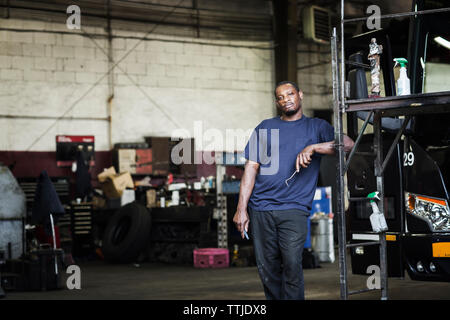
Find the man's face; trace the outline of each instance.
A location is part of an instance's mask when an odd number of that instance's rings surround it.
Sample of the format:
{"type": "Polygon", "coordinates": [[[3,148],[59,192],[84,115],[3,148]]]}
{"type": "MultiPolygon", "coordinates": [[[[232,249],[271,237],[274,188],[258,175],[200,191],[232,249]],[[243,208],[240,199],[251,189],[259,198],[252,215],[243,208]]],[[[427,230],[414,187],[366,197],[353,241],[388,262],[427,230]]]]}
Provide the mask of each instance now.
{"type": "Polygon", "coordinates": [[[296,114],[300,110],[301,106],[301,102],[303,97],[302,91],[297,91],[295,87],[290,84],[284,84],[276,88],[276,103],[278,108],[283,115],[290,116],[296,114]]]}

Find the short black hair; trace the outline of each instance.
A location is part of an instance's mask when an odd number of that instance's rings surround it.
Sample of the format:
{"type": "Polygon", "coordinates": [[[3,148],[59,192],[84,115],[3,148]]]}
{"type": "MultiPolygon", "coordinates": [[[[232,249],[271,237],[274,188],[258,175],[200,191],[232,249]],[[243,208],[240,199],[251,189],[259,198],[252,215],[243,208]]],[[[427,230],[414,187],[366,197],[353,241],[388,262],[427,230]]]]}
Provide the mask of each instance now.
{"type": "Polygon", "coordinates": [[[275,98],[276,96],[276,90],[279,86],[283,85],[288,84],[292,85],[298,92],[300,91],[299,87],[296,82],[290,81],[282,81],[278,83],[275,88],[274,92],[275,98]]]}

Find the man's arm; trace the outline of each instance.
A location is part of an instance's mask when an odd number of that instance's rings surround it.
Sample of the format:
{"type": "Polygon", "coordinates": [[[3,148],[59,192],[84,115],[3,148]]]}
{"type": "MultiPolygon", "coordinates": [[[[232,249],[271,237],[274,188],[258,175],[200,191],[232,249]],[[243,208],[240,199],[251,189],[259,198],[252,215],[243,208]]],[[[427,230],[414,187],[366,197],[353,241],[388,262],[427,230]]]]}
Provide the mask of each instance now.
{"type": "Polygon", "coordinates": [[[259,163],[252,161],[248,160],[245,165],[244,172],[240,185],[240,189],[237,210],[234,216],[233,221],[241,235],[244,239],[244,230],[247,231],[248,230],[249,218],[247,210],[247,206],[255,183],[256,176],[258,173],[259,167],[259,163]]]}
{"type": "MultiPolygon", "coordinates": [[[[312,154],[317,153],[327,155],[331,155],[335,154],[335,141],[333,140],[327,142],[309,145],[304,149],[297,155],[296,164],[296,169],[298,173],[301,166],[305,168],[309,165],[312,160],[312,154]]],[[[354,145],[354,141],[345,134],[343,138],[344,148],[344,152],[350,152],[354,145]]]]}

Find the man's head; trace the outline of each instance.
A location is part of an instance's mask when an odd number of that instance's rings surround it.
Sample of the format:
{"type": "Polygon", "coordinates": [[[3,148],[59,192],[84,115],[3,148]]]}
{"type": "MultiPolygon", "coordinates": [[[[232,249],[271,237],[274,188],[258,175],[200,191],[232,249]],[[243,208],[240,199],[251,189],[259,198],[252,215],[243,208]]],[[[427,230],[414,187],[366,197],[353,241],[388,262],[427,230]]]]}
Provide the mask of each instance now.
{"type": "Polygon", "coordinates": [[[290,116],[294,115],[300,111],[303,97],[303,93],[295,82],[287,81],[283,81],[278,83],[275,89],[275,96],[277,107],[283,115],[290,116]]]}

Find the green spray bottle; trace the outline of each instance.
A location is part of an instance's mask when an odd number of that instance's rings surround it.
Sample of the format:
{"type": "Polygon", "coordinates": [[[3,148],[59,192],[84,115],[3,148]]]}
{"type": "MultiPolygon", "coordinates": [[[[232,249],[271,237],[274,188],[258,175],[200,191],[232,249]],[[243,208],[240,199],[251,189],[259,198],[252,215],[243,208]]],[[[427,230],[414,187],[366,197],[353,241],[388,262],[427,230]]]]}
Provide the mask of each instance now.
{"type": "Polygon", "coordinates": [[[372,208],[372,213],[370,216],[370,220],[373,231],[378,233],[381,232],[388,230],[388,229],[384,215],[380,212],[376,202],[375,200],[380,200],[378,191],[371,193],[366,197],[370,199],[370,204],[372,208]]]}
{"type": "Polygon", "coordinates": [[[409,95],[410,93],[410,81],[407,75],[406,63],[407,65],[408,61],[404,58],[394,58],[395,63],[394,67],[400,64],[400,75],[397,81],[397,95],[400,96],[405,95],[409,95]]]}

